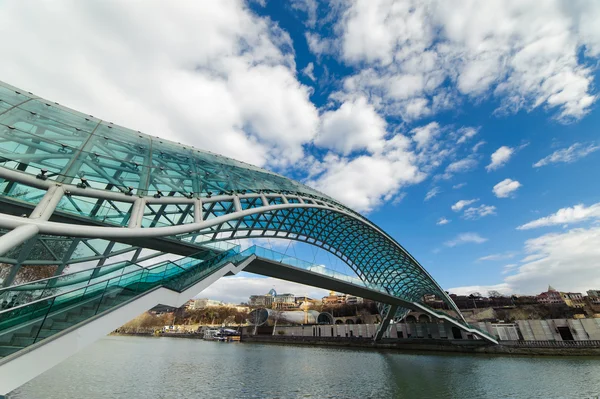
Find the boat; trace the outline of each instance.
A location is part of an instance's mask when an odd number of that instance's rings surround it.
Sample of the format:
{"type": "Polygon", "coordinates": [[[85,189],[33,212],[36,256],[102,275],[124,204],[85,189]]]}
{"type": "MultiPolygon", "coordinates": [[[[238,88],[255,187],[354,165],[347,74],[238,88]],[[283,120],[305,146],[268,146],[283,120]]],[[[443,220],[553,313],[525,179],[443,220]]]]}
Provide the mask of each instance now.
{"type": "Polygon", "coordinates": [[[238,342],[242,339],[240,333],[236,330],[224,328],[221,328],[213,335],[216,340],[223,342],[238,342]]]}

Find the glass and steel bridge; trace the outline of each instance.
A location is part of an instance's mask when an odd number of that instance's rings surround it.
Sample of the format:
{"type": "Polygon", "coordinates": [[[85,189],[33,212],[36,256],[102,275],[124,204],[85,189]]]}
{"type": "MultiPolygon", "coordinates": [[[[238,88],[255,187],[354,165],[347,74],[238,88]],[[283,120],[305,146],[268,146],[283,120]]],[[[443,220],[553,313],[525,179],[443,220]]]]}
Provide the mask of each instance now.
{"type": "MultiPolygon", "coordinates": [[[[57,294],[86,287],[84,297],[91,300],[111,287],[106,271],[119,274],[119,287],[129,287],[129,299],[158,285],[183,289],[214,268],[239,261],[245,256],[228,244],[233,240],[253,238],[276,238],[299,241],[322,248],[343,260],[356,275],[354,279],[369,289],[402,300],[407,306],[382,305],[382,311],[389,317],[402,317],[410,309],[429,309],[421,302],[424,295],[432,294],[443,300],[456,316],[456,322],[470,329],[453,302],[423,267],[395,240],[363,216],[326,195],[298,182],[266,170],[219,155],[122,127],[96,117],[78,112],[0,82],[0,274],[2,289],[0,293],[0,339],[5,329],[13,329],[25,320],[51,316],[51,306],[56,303],[74,305],[73,293],[59,300],[57,294]],[[161,259],[168,254],[184,257],[179,265],[161,259]],[[35,312],[14,312],[35,303],[35,312]],[[87,289],[101,280],[105,285],[87,289]]],[[[97,304],[96,310],[86,309],[89,318],[109,309],[97,304]]],[[[21,337],[23,342],[34,343],[40,339],[39,334],[35,337],[21,337]]]]}

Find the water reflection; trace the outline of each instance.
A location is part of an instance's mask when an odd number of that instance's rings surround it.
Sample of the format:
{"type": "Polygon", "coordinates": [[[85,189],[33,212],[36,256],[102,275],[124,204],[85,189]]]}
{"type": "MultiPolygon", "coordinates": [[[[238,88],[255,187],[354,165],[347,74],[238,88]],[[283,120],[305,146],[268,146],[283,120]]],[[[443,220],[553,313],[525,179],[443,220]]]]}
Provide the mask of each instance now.
{"type": "Polygon", "coordinates": [[[12,393],[8,398],[21,399],[73,399],[77,398],[104,399],[108,397],[137,399],[160,398],[387,398],[530,398],[549,397],[558,398],[589,397],[600,394],[600,358],[536,358],[406,353],[317,347],[253,344],[227,344],[184,339],[126,337],[107,337],[12,393]]]}

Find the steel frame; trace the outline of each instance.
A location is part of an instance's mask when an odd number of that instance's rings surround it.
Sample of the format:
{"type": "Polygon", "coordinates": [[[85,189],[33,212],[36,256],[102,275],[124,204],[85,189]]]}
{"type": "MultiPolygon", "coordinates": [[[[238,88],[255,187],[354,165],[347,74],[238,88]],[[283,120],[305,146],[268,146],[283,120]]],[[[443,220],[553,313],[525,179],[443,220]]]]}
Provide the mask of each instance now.
{"type": "Polygon", "coordinates": [[[79,245],[83,243],[92,249],[99,265],[116,253],[113,249],[117,242],[135,243],[126,250],[138,254],[148,238],[173,238],[201,248],[207,243],[236,239],[275,237],[305,242],[324,249],[339,257],[371,288],[381,290],[411,302],[419,301],[427,294],[433,294],[444,300],[450,308],[462,317],[455,304],[420,264],[396,241],[367,219],[329,197],[300,183],[244,163],[130,130],[69,109],[0,83],[0,200],[36,207],[28,217],[0,212],[0,228],[7,230],[0,240],[0,257],[13,265],[12,279],[22,265],[37,264],[24,248],[33,241],[44,242],[54,235],[73,240],[66,253],[56,259],[60,272],[71,261],[79,245]],[[89,244],[94,239],[105,240],[107,250],[99,251],[89,244]],[[58,214],[70,223],[53,220],[58,214]],[[19,248],[18,255],[10,254],[19,248]]]}

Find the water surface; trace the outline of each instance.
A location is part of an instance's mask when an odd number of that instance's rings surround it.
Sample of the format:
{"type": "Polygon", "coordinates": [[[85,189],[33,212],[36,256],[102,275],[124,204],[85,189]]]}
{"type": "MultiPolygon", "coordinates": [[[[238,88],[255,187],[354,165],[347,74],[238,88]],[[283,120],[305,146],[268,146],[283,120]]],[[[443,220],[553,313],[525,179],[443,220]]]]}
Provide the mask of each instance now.
{"type": "Polygon", "coordinates": [[[244,343],[223,343],[189,339],[109,336],[103,339],[13,392],[8,399],[95,399],[118,398],[138,399],[161,398],[393,398],[590,398],[600,394],[600,358],[552,357],[508,357],[473,355],[420,354],[352,349],[244,343]]]}

